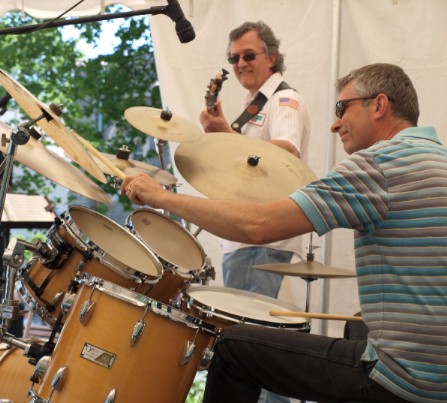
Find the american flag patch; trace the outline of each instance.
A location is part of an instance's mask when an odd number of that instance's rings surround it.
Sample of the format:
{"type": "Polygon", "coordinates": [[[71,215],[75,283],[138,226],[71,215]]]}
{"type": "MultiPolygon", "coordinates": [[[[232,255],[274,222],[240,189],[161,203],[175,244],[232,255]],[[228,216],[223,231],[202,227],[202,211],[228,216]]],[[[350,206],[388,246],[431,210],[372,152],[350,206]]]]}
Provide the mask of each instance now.
{"type": "Polygon", "coordinates": [[[296,100],[290,98],[284,97],[280,97],[279,100],[279,106],[288,106],[296,110],[298,110],[299,106],[299,102],[296,100]]]}

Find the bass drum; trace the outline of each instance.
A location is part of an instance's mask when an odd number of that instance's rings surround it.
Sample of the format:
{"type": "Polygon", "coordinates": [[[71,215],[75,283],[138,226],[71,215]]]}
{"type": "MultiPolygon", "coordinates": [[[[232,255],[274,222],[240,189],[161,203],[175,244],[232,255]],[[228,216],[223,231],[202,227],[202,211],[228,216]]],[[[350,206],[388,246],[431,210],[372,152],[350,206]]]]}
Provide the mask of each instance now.
{"type": "Polygon", "coordinates": [[[188,312],[211,323],[220,328],[224,328],[239,323],[258,325],[273,328],[306,331],[310,331],[310,322],[304,318],[296,317],[280,317],[270,315],[270,311],[274,310],[298,312],[303,312],[301,309],[289,303],[255,293],[231,288],[203,286],[191,286],[186,291],[182,308],[188,312]]]}
{"type": "Polygon", "coordinates": [[[206,264],[206,256],[203,249],[195,237],[177,222],[156,210],[148,208],[141,208],[132,213],[126,220],[127,227],[153,251],[162,264],[164,269],[163,276],[147,295],[161,302],[176,305],[176,301],[191,283],[198,282],[200,275],[206,264]]]}

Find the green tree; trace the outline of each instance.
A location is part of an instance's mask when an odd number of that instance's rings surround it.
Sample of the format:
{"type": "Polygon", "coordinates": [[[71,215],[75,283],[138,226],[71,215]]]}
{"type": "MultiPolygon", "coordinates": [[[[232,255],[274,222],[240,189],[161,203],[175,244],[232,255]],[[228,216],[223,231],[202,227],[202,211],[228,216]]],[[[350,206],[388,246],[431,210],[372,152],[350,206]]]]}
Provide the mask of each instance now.
{"type": "MultiPolygon", "coordinates": [[[[66,126],[74,130],[91,143],[101,152],[115,154],[119,147],[125,144],[133,151],[148,140],[148,136],[138,131],[122,118],[126,109],[133,106],[147,105],[157,108],[162,107],[155,66],[154,54],[147,17],[124,18],[115,34],[119,42],[111,54],[98,55],[93,58],[86,58],[76,47],[78,40],[84,40],[94,46],[99,46],[100,32],[109,21],[75,25],[78,36],[71,38],[63,38],[63,27],[42,29],[31,33],[18,35],[5,35],[0,37],[1,68],[30,91],[32,95],[42,102],[63,105],[63,114],[61,119],[66,126]],[[106,129],[114,127],[114,136],[108,139],[104,137],[106,129]]],[[[50,194],[54,185],[28,169],[24,169],[20,175],[14,174],[13,191],[24,191],[30,194],[50,194]]],[[[43,22],[14,11],[4,16],[0,23],[0,28],[15,27],[43,22]]],[[[119,193],[110,183],[105,185],[98,183],[110,195],[119,193]]],[[[121,7],[113,6],[107,12],[123,11],[121,7]]],[[[128,210],[131,206],[126,197],[119,200],[126,205],[128,210]]],[[[29,119],[23,112],[22,116],[24,121],[29,119]]],[[[9,108],[16,107],[13,99],[9,108]]],[[[49,138],[42,138],[43,143],[48,142],[49,138]]],[[[19,122],[5,122],[13,125],[19,122]]]]}

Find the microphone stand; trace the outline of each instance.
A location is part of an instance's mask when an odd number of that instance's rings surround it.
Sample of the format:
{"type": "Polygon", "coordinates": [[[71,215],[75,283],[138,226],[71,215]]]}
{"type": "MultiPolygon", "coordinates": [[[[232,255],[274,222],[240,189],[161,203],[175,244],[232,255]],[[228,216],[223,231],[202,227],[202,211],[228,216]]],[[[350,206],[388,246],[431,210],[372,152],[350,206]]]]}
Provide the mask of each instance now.
{"type": "Polygon", "coordinates": [[[124,18],[142,15],[151,14],[151,15],[166,14],[169,8],[169,5],[165,6],[157,6],[147,9],[127,12],[115,13],[104,15],[100,15],[63,20],[58,20],[42,23],[0,29],[0,35],[9,34],[23,34],[30,33],[36,30],[77,24],[94,22],[119,18],[124,18]]]}

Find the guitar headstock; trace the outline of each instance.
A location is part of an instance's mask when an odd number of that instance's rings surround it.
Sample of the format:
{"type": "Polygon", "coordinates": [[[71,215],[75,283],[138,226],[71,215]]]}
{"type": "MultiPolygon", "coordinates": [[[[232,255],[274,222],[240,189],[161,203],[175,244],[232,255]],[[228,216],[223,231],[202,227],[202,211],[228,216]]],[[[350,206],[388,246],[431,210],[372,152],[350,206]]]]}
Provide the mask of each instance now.
{"type": "Polygon", "coordinates": [[[207,110],[210,111],[215,108],[218,100],[218,96],[220,91],[222,87],[223,82],[228,79],[227,76],[230,73],[224,69],[222,69],[222,72],[217,74],[215,78],[211,79],[205,96],[207,110]]]}

